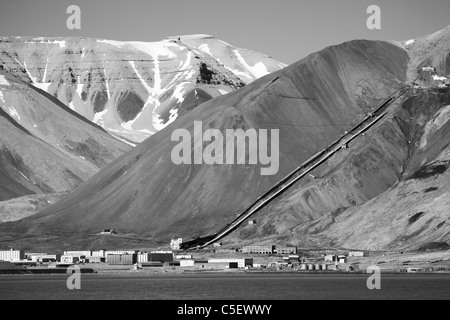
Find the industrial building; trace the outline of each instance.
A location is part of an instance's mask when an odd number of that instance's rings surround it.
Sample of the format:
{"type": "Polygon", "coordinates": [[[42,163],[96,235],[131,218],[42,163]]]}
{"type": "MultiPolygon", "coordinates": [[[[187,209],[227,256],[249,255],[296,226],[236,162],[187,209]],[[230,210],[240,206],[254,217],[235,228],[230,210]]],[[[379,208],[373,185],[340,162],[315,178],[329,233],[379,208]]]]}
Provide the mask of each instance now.
{"type": "Polygon", "coordinates": [[[92,251],[88,251],[90,250],[86,251],[64,251],[64,256],[75,256],[81,258],[81,257],[90,256],[92,255],[92,251]]]}
{"type": "Polygon", "coordinates": [[[209,259],[208,262],[210,264],[221,264],[225,266],[237,268],[243,268],[247,266],[253,266],[253,259],[251,258],[225,258],[221,259],[209,259]]]}
{"type": "Polygon", "coordinates": [[[351,257],[363,257],[365,256],[363,251],[352,251],[350,252],[349,252],[348,256],[351,257]]]}
{"type": "Polygon", "coordinates": [[[113,229],[105,229],[101,231],[100,234],[101,235],[109,235],[116,234],[115,230],[113,229]]]}
{"type": "Polygon", "coordinates": [[[182,243],[182,238],[179,238],[175,239],[171,239],[170,246],[172,250],[180,250],[180,247],[182,243]]]}
{"type": "Polygon", "coordinates": [[[34,262],[40,262],[44,263],[51,262],[55,262],[60,261],[61,257],[61,255],[57,254],[47,255],[49,254],[36,254],[38,255],[34,255],[28,256],[28,259],[34,262]]]}
{"type": "Polygon", "coordinates": [[[436,68],[431,66],[426,66],[421,68],[423,72],[435,72],[436,70],[436,68]]]}
{"type": "Polygon", "coordinates": [[[343,255],[337,255],[329,254],[324,256],[325,263],[326,262],[330,262],[345,263],[347,262],[347,256],[343,255]]]}
{"type": "Polygon", "coordinates": [[[107,257],[109,255],[118,255],[131,254],[135,254],[138,252],[135,250],[116,250],[114,251],[106,251],[104,252],[104,256],[107,257]]]}
{"type": "Polygon", "coordinates": [[[91,256],[94,257],[107,257],[105,256],[106,250],[98,250],[96,251],[92,251],[91,256]]]}
{"type": "Polygon", "coordinates": [[[106,258],[101,256],[86,256],[85,258],[86,262],[93,263],[101,263],[106,261],[106,258]]]}
{"type": "Polygon", "coordinates": [[[296,255],[297,253],[297,247],[293,246],[289,246],[283,247],[276,246],[274,251],[276,254],[283,255],[291,255],[289,254],[296,255]]]}
{"type": "MultiPolygon", "coordinates": [[[[180,267],[193,267],[195,262],[194,260],[190,259],[182,259],[184,260],[180,260],[180,267]]],[[[204,263],[207,263],[207,261],[204,261],[204,263]]]]}
{"type": "Polygon", "coordinates": [[[25,252],[24,257],[26,259],[31,259],[32,256],[44,256],[48,255],[48,253],[38,252],[25,252]]]}
{"type": "Polygon", "coordinates": [[[11,249],[9,250],[0,251],[0,260],[5,261],[16,261],[24,259],[25,256],[23,251],[11,249]]]}
{"type": "Polygon", "coordinates": [[[242,253],[253,254],[273,254],[275,249],[275,246],[273,245],[266,245],[264,246],[243,246],[242,251],[242,253]]]}
{"type": "Polygon", "coordinates": [[[172,262],[173,260],[173,252],[171,251],[151,251],[149,255],[149,260],[147,261],[153,262],[151,261],[167,262],[172,262]]]}
{"type": "Polygon", "coordinates": [[[180,267],[190,267],[196,269],[216,269],[239,268],[243,268],[249,266],[253,266],[253,258],[225,258],[223,259],[216,259],[200,260],[196,260],[188,259],[180,260],[180,267]]]}
{"type": "Polygon", "coordinates": [[[186,259],[192,259],[193,256],[189,254],[183,254],[181,255],[177,255],[176,254],[175,259],[179,260],[186,259]]]}
{"type": "Polygon", "coordinates": [[[137,256],[137,262],[139,263],[143,263],[151,261],[149,259],[149,253],[145,252],[139,252],[137,256]]]}
{"type": "Polygon", "coordinates": [[[138,254],[135,253],[131,254],[108,254],[106,258],[106,262],[111,265],[132,265],[136,263],[137,261],[137,255],[138,254]]]}
{"type": "Polygon", "coordinates": [[[60,262],[63,263],[67,263],[72,264],[77,262],[80,261],[80,257],[73,255],[62,255],[60,259],[60,262]]]}

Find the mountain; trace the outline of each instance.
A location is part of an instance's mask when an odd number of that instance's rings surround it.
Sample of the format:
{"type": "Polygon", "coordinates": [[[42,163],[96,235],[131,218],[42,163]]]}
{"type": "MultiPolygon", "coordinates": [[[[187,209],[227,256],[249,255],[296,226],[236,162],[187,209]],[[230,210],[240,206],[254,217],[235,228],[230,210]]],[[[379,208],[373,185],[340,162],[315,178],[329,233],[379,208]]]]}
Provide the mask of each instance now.
{"type": "Polygon", "coordinates": [[[12,226],[10,230],[33,234],[90,234],[106,227],[116,229],[122,233],[133,233],[150,238],[154,241],[166,241],[175,236],[186,238],[209,234],[217,230],[253,200],[301,162],[328,144],[363,117],[389,95],[392,89],[401,86],[406,79],[408,56],[404,50],[395,45],[386,42],[366,41],[354,41],[325,49],[281,70],[256,80],[240,89],[206,102],[181,117],[102,170],[85,184],[63,200],[31,217],[20,221],[12,226]],[[172,131],[184,127],[192,133],[195,120],[202,120],[203,129],[216,128],[222,131],[229,128],[279,129],[280,143],[280,169],[276,175],[260,176],[260,165],[175,165],[171,159],[171,150],[177,144],[171,141],[172,131]]]}
{"type": "Polygon", "coordinates": [[[131,148],[130,146],[114,138],[101,128],[68,108],[54,97],[4,71],[0,71],[0,201],[31,194],[47,194],[71,191],[83,182],[87,180],[107,164],[131,148]]]}
{"type": "MultiPolygon", "coordinates": [[[[450,48],[447,44],[450,28],[416,40],[418,47],[412,48],[413,43],[357,40],[326,48],[276,72],[260,78],[241,88],[203,103],[181,116],[128,153],[112,162],[69,196],[33,216],[14,222],[0,225],[0,229],[10,240],[13,234],[21,234],[32,239],[51,234],[62,239],[68,235],[82,237],[112,227],[122,234],[134,235],[135,239],[146,239],[147,243],[167,244],[170,238],[182,237],[186,240],[215,233],[290,171],[317,152],[322,150],[376,108],[398,89],[414,81],[418,84],[389,107],[387,115],[367,132],[314,171],[313,176],[302,180],[254,216],[257,225],[244,225],[223,240],[225,244],[240,245],[247,243],[289,243],[308,248],[342,248],[381,250],[396,248],[417,249],[443,247],[449,240],[448,199],[449,127],[450,89],[442,87],[442,79],[449,77],[446,61],[429,58],[449,55],[450,48]],[[244,164],[212,165],[174,165],[170,155],[177,142],[170,140],[175,129],[186,129],[193,135],[195,121],[201,121],[204,129],[279,129],[279,170],[276,175],[261,176],[261,165],[244,164]],[[427,63],[436,68],[433,72],[421,70],[427,63]]],[[[83,241],[84,247],[99,240],[94,239],[83,241]]],[[[68,246],[68,241],[59,240],[59,245],[68,246]]]]}
{"type": "Polygon", "coordinates": [[[450,204],[447,200],[450,190],[447,168],[450,160],[450,118],[449,114],[450,94],[448,87],[438,87],[450,79],[450,26],[427,36],[395,43],[409,54],[407,74],[408,83],[413,81],[419,85],[394,106],[392,112],[366,137],[355,142],[347,152],[328,161],[326,166],[318,171],[314,180],[303,182],[275,201],[255,217],[259,222],[255,228],[247,226],[231,237],[230,241],[266,242],[285,241],[318,248],[337,247],[371,250],[413,250],[431,248],[447,248],[450,239],[449,214],[450,204]],[[422,72],[422,66],[437,68],[432,72],[422,72]]]}
{"type": "Polygon", "coordinates": [[[170,37],[158,42],[119,41],[87,38],[5,37],[0,39],[0,67],[52,95],[81,115],[102,127],[115,136],[134,145],[170,124],[178,117],[206,101],[239,88],[267,74],[287,66],[263,54],[235,47],[209,35],[190,35],[170,37]]]}

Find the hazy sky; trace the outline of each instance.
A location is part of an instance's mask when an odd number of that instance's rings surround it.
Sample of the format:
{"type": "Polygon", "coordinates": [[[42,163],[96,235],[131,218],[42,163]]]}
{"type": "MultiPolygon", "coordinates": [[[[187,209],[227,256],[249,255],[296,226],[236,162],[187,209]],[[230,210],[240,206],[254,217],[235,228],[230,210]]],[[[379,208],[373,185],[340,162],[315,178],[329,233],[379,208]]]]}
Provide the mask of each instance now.
{"type": "Polygon", "coordinates": [[[0,9],[0,35],[35,36],[80,36],[122,40],[157,41],[170,35],[201,33],[211,34],[233,45],[266,53],[278,60],[287,63],[291,63],[327,46],[355,39],[405,40],[428,34],[443,28],[450,24],[450,0],[223,0],[219,1],[215,0],[1,0],[0,9]],[[78,5],[81,10],[81,30],[68,30],[65,22],[69,16],[66,12],[67,7],[72,4],[78,5]],[[369,16],[366,12],[367,7],[373,4],[381,7],[381,30],[369,30],[365,25],[369,16]]]}

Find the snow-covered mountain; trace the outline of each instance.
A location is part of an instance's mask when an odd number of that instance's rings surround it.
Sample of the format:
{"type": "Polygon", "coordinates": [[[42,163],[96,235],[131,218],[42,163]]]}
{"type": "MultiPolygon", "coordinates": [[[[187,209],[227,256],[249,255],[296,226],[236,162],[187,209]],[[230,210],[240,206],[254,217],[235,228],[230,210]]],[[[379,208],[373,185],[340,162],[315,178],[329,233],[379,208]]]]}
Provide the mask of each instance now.
{"type": "Polygon", "coordinates": [[[276,61],[267,55],[249,50],[237,48],[225,42],[208,35],[171,36],[159,42],[118,41],[88,38],[5,37],[0,39],[0,67],[54,96],[72,109],[105,129],[115,136],[130,143],[139,142],[170,124],[179,116],[214,97],[225,94],[243,86],[262,76],[284,68],[285,64],[276,61]]]}

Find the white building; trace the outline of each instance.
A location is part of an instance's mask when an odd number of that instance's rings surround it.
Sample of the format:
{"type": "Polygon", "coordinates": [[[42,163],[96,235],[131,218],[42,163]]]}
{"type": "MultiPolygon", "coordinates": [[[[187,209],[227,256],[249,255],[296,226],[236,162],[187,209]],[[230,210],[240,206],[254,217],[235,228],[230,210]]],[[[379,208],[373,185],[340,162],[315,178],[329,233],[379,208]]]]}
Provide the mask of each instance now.
{"type": "Polygon", "coordinates": [[[109,235],[116,234],[115,230],[113,229],[105,229],[101,231],[100,234],[103,235],[109,235]]]}
{"type": "Polygon", "coordinates": [[[364,252],[362,251],[351,251],[353,252],[349,252],[348,256],[351,257],[364,257],[364,252]]]}
{"type": "Polygon", "coordinates": [[[77,256],[73,255],[62,255],[60,261],[60,262],[65,263],[75,263],[79,261],[81,259],[77,256]]]}
{"type": "Polygon", "coordinates": [[[86,251],[64,251],[64,256],[71,256],[80,257],[85,256],[92,256],[92,251],[88,251],[90,250],[86,251]]]}
{"type": "Polygon", "coordinates": [[[106,258],[109,255],[121,255],[130,254],[134,254],[137,252],[134,250],[118,250],[114,251],[105,251],[104,253],[106,258]]]}
{"type": "Polygon", "coordinates": [[[180,246],[182,242],[182,238],[179,238],[175,239],[171,239],[170,246],[172,250],[180,250],[180,246]]]}
{"type": "Polygon", "coordinates": [[[428,66],[424,66],[426,67],[422,67],[422,71],[427,72],[432,72],[436,71],[436,68],[434,67],[428,66]]]}
{"type": "Polygon", "coordinates": [[[96,251],[92,251],[92,252],[91,256],[96,257],[105,257],[105,252],[107,251],[103,250],[98,250],[96,251]]]}
{"type": "Polygon", "coordinates": [[[20,250],[19,250],[9,249],[11,250],[0,251],[0,260],[7,261],[18,261],[22,259],[24,259],[24,252],[20,250]]]}
{"type": "Polygon", "coordinates": [[[55,262],[59,260],[60,260],[60,255],[54,254],[51,255],[47,254],[35,254],[37,255],[32,255],[28,256],[28,259],[31,259],[31,261],[38,262],[55,262]]]}
{"type": "Polygon", "coordinates": [[[329,255],[325,255],[325,262],[331,262],[346,263],[347,261],[347,256],[343,255],[339,255],[327,254],[329,255]]]}
{"type": "Polygon", "coordinates": [[[139,263],[144,262],[148,262],[150,261],[149,257],[149,253],[145,252],[140,252],[137,257],[138,264],[139,263]]]}
{"type": "Polygon", "coordinates": [[[194,260],[188,259],[183,259],[185,260],[180,260],[180,267],[193,267],[195,262],[194,260]]]}
{"type": "Polygon", "coordinates": [[[238,267],[239,268],[243,268],[247,266],[253,266],[253,258],[223,258],[221,259],[210,259],[209,258],[208,263],[212,264],[216,263],[225,264],[233,263],[237,263],[238,267]]]}
{"type": "Polygon", "coordinates": [[[193,256],[189,254],[184,254],[180,255],[176,255],[175,258],[177,260],[188,259],[192,259],[193,256]]]}
{"type": "Polygon", "coordinates": [[[275,246],[273,245],[264,245],[260,246],[254,245],[250,245],[252,246],[243,246],[242,251],[242,253],[253,254],[273,254],[275,249],[275,246]]]}

